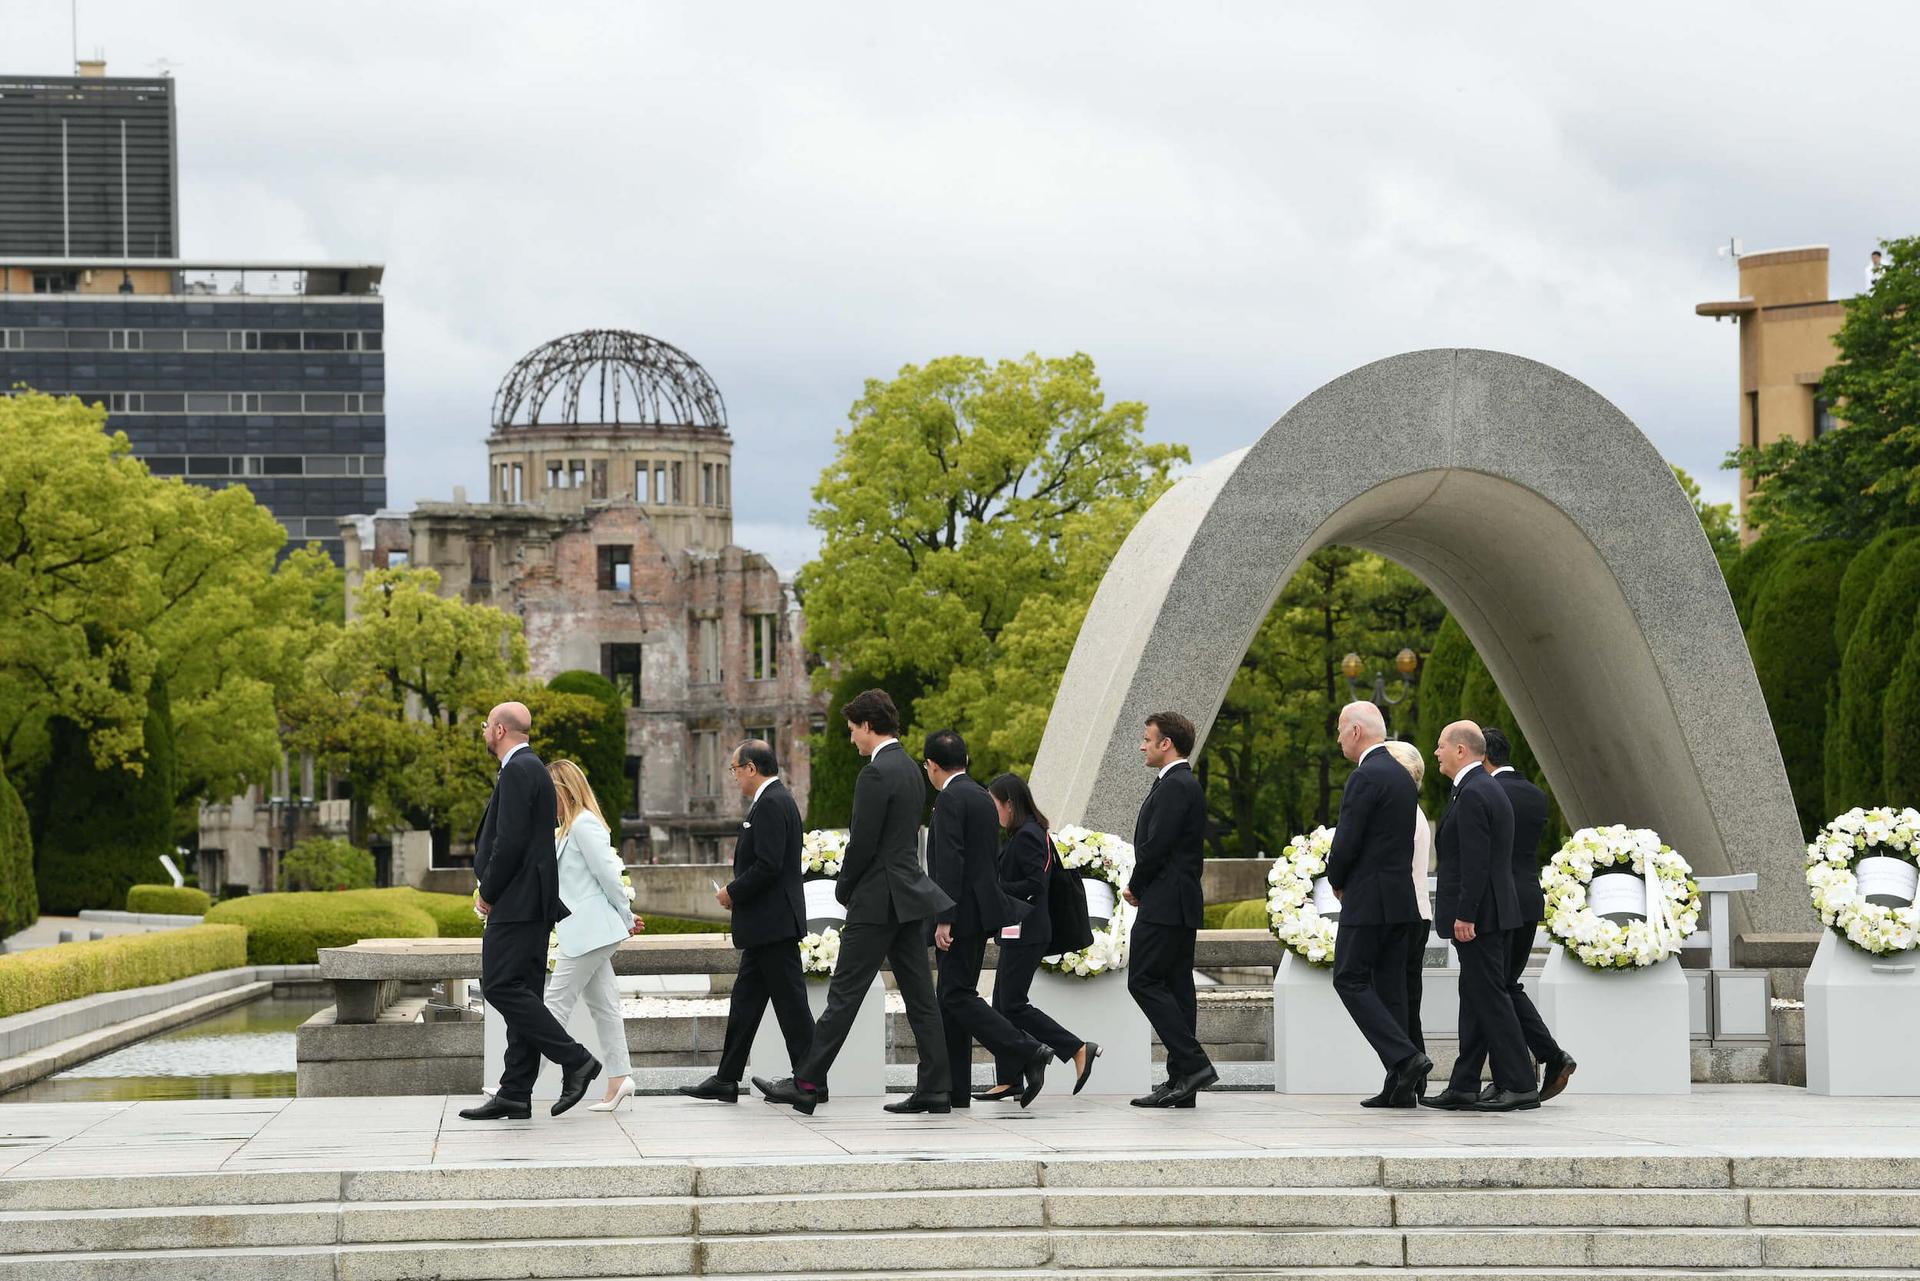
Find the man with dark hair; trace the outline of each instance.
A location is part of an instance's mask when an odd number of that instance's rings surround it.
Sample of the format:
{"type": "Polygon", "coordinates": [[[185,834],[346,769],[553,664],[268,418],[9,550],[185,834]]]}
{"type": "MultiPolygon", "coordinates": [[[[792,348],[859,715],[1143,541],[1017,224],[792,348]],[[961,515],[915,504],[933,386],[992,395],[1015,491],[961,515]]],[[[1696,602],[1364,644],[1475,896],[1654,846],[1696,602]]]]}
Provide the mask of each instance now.
{"type": "Polygon", "coordinates": [[[927,922],[954,903],[921,868],[918,841],[926,785],[896,738],[900,718],[888,693],[872,688],[847,701],[842,710],[851,742],[870,760],[857,776],[848,843],[834,893],[847,910],[838,960],[808,1054],[795,1063],[794,1076],[775,1082],[754,1076],[753,1084],[769,1102],[786,1103],[810,1115],[871,984],[884,961],[891,966],[918,1047],[917,1089],[905,1100],[884,1105],[888,1112],[949,1112],[951,1083],[947,1049],[927,953],[927,922]]]}
{"type": "MultiPolygon", "coordinates": [[[[1578,1065],[1557,1042],[1522,985],[1537,926],[1544,917],[1544,897],[1539,880],[1537,851],[1550,814],[1547,794],[1512,766],[1510,741],[1498,727],[1485,727],[1486,758],[1491,777],[1502,786],[1514,813],[1511,865],[1521,922],[1508,936],[1507,975],[1510,996],[1529,1052],[1542,1069],[1540,1099],[1545,1102],[1563,1092],[1578,1065]]],[[[1494,1087],[1489,1083],[1482,1095],[1489,1097],[1494,1087]]]]}
{"type": "Polygon", "coordinates": [[[1197,1036],[1197,1004],[1193,976],[1196,935],[1202,923],[1205,807],[1203,791],[1188,762],[1196,736],[1192,722],[1179,713],[1161,712],[1147,717],[1140,747],[1144,761],[1157,775],[1137,818],[1133,838],[1137,861],[1123,897],[1139,909],[1132,933],[1127,979],[1129,992],[1167,1048],[1168,1081],[1131,1103],[1141,1107],[1194,1107],[1197,1093],[1219,1079],[1197,1036]]]}
{"type": "Polygon", "coordinates": [[[1453,782],[1451,798],[1435,838],[1439,869],[1433,916],[1437,935],[1453,943],[1459,959],[1459,1051],[1447,1089],[1419,1101],[1426,1106],[1448,1110],[1497,1111],[1538,1108],[1540,1100],[1507,985],[1505,932],[1518,926],[1519,914],[1511,873],[1513,812],[1502,788],[1481,768],[1487,748],[1483,734],[1473,722],[1459,721],[1443,728],[1434,754],[1442,773],[1453,782]],[[1480,1098],[1480,1073],[1490,1056],[1495,1092],[1487,1099],[1480,1098]]]}
{"type": "Polygon", "coordinates": [[[678,1093],[695,1098],[735,1103],[754,1037],[771,1002],[792,1063],[798,1063],[810,1047],[814,1026],[797,942],[807,933],[802,868],[803,823],[795,800],[778,777],[779,767],[771,744],[750,738],[736,747],[728,764],[736,785],[749,804],[735,848],[732,880],[715,894],[719,905],[731,912],[731,938],[741,954],[731,996],[722,1054],[717,1072],[696,1085],[678,1087],[678,1093]]]}
{"type": "Polygon", "coordinates": [[[924,768],[936,792],[927,845],[930,874],[954,904],[938,914],[934,933],[938,993],[950,1064],[952,1107],[970,1107],[972,1044],[977,1039],[999,1059],[1021,1062],[1024,1081],[1019,1100],[1024,1108],[1041,1090],[1051,1051],[1020,1030],[979,995],[978,985],[988,939],[1007,926],[1017,927],[1028,906],[1008,898],[998,880],[999,815],[990,794],[967,773],[969,757],[963,738],[947,728],[927,736],[924,768]]]}

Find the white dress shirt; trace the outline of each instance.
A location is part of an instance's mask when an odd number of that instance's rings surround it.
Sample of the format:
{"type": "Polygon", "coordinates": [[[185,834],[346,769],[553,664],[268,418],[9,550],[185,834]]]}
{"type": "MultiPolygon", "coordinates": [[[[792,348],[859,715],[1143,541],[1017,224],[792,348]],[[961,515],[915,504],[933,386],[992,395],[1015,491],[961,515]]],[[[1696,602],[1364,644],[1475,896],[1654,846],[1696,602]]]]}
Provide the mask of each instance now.
{"type": "Polygon", "coordinates": [[[1163,779],[1170,770],[1176,766],[1187,762],[1187,758],[1182,757],[1170,762],[1159,770],[1157,777],[1163,779]]]}
{"type": "Polygon", "coordinates": [[[521,742],[510,749],[500,760],[500,767],[502,771],[515,754],[522,750],[526,750],[530,748],[530,742],[521,742]]]}

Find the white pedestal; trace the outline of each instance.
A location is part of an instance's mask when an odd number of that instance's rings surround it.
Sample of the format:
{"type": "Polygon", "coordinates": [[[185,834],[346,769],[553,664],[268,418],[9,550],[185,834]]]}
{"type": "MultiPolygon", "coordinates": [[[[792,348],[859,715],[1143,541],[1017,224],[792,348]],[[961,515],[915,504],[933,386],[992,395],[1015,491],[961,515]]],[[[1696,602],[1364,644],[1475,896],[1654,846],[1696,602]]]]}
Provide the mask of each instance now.
{"type": "MultiPolygon", "coordinates": [[[[1125,970],[1088,978],[1061,975],[1042,969],[1035,974],[1030,991],[1031,1002],[1080,1039],[1097,1043],[1103,1048],[1087,1088],[1096,1094],[1137,1096],[1149,1093],[1155,1084],[1151,1026],[1127,989],[1125,970]]],[[[1058,1081],[1065,1081],[1065,1090],[1072,1090],[1073,1066],[1056,1062],[1049,1074],[1047,1090],[1052,1095],[1058,1081]]]]}
{"type": "MultiPolygon", "coordinates": [[[[850,1032],[830,1070],[828,1084],[832,1099],[886,1094],[886,1025],[884,981],[876,974],[862,1002],[850,1032]]],[[[777,1080],[794,1074],[775,1012],[770,1005],[766,1008],[749,1051],[748,1075],[777,1080]]],[[[825,1008],[829,987],[828,981],[807,980],[808,1002],[816,1024],[825,1008]]]]}
{"type": "Polygon", "coordinates": [[[1676,957],[1646,968],[1599,971],[1586,966],[1554,944],[1535,991],[1536,1006],[1560,1045],[1579,1065],[1567,1089],[1570,1094],[1685,1094],[1691,1092],[1690,987],[1676,957]]]}
{"type": "MultiPolygon", "coordinates": [[[[493,1006],[483,1003],[484,1018],[483,1035],[483,1082],[488,1089],[496,1088],[503,1070],[506,1035],[505,1022],[493,1006]]],[[[568,1034],[589,1049],[604,1063],[606,1056],[602,1051],[591,1015],[583,999],[576,1001],[567,1026],[568,1034]]],[[[550,1061],[543,1059],[531,1096],[536,1101],[549,1101],[558,1097],[560,1089],[560,1068],[550,1061]]],[[[590,1090],[590,1095],[597,1099],[600,1095],[590,1090]]]]}
{"type": "Polygon", "coordinates": [[[1286,949],[1277,967],[1273,988],[1275,1091],[1293,1094],[1376,1094],[1386,1073],[1377,1056],[1353,1022],[1335,990],[1331,968],[1313,966],[1286,949]]]}
{"type": "Polygon", "coordinates": [[[1911,1068],[1920,1051],[1920,953],[1911,952],[1880,958],[1856,948],[1828,929],[1824,930],[1805,983],[1805,1023],[1807,1086],[1811,1093],[1831,1095],[1920,1096],[1920,1080],[1911,1068]]]}

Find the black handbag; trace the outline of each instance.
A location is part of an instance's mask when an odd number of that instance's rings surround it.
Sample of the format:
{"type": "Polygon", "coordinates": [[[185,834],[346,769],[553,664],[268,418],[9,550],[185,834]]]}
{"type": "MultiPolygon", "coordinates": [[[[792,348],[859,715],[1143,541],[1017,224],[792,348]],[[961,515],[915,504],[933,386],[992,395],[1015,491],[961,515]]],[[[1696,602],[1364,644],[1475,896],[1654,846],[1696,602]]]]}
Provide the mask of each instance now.
{"type": "Polygon", "coordinates": [[[1052,839],[1049,833],[1047,839],[1048,850],[1047,865],[1049,915],[1051,932],[1048,955],[1053,955],[1082,950],[1092,944],[1094,937],[1080,875],[1055,859],[1052,839]]]}

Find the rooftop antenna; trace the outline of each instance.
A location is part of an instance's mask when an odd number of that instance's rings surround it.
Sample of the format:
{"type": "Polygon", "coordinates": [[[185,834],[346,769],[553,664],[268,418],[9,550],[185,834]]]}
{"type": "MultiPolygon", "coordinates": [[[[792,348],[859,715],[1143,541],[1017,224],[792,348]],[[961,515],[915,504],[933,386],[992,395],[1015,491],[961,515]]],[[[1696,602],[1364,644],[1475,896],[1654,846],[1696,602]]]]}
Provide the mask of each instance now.
{"type": "Polygon", "coordinates": [[[70,0],[70,19],[72,66],[72,74],[79,75],[79,61],[77,53],[77,0],[70,0]]]}
{"type": "Polygon", "coordinates": [[[1738,235],[1731,237],[1726,245],[1719,246],[1716,251],[1717,256],[1730,259],[1737,265],[1738,261],[1742,255],[1742,243],[1738,235]]]}

